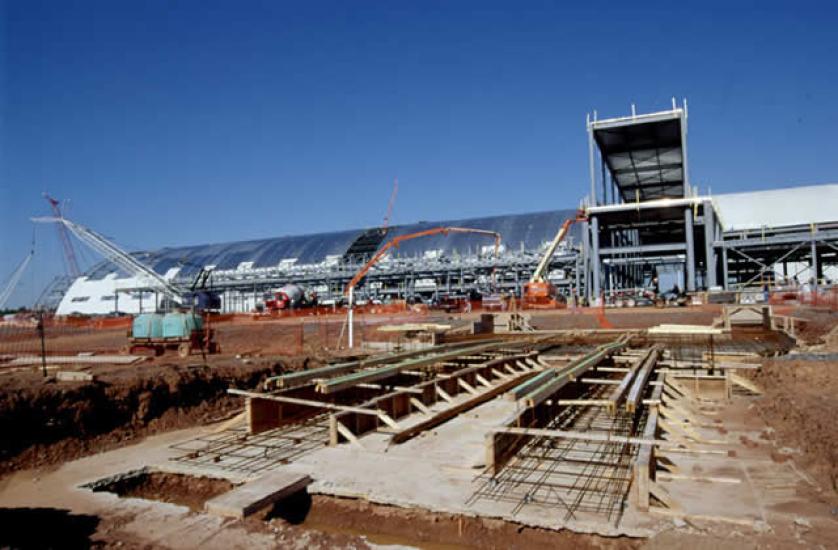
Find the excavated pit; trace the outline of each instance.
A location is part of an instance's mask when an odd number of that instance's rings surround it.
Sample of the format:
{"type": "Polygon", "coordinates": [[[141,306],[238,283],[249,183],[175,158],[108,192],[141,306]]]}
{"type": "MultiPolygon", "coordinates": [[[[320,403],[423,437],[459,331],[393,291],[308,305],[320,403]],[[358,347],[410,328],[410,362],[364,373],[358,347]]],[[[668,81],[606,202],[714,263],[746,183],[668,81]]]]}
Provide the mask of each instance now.
{"type": "Polygon", "coordinates": [[[207,501],[232,489],[234,484],[228,480],[217,478],[190,476],[184,474],[170,473],[144,469],[104,479],[85,486],[95,492],[108,492],[113,493],[123,498],[137,498],[165,502],[188,507],[194,512],[202,512],[207,501]]]}
{"type": "Polygon", "coordinates": [[[328,496],[302,491],[279,502],[259,516],[248,520],[250,524],[268,531],[277,526],[297,528],[316,531],[334,537],[360,538],[375,545],[397,545],[432,550],[442,550],[468,548],[492,549],[509,548],[554,548],[561,547],[615,549],[639,548],[644,541],[627,537],[607,537],[537,528],[499,519],[435,512],[419,508],[405,508],[372,503],[365,500],[328,496]]]}

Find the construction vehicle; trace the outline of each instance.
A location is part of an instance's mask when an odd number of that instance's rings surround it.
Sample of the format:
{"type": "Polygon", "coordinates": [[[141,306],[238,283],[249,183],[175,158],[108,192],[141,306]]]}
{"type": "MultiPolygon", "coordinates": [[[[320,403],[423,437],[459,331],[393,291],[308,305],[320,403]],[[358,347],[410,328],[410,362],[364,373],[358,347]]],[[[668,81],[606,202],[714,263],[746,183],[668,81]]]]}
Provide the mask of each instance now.
{"type": "Polygon", "coordinates": [[[172,310],[167,313],[141,314],[135,316],[128,334],[131,353],[144,348],[153,350],[156,356],[171,348],[176,348],[183,357],[198,349],[202,353],[219,353],[220,347],[215,340],[214,330],[209,327],[197,305],[201,298],[220,306],[220,301],[214,301],[212,293],[205,290],[211,270],[202,269],[194,280],[190,289],[182,289],[141,262],[135,257],[93,230],[62,217],[32,218],[36,222],[54,222],[62,224],[79,239],[120,269],[146,283],[149,287],[163,295],[163,302],[172,310]]]}
{"type": "Polygon", "coordinates": [[[545,252],[529,281],[524,285],[523,294],[523,307],[532,309],[564,307],[564,302],[558,294],[556,287],[547,279],[547,275],[551,259],[559,245],[565,238],[571,227],[575,222],[588,221],[583,210],[578,210],[575,217],[565,220],[545,252]]]}
{"type": "Polygon", "coordinates": [[[472,228],[452,227],[437,227],[421,231],[395,237],[382,246],[365,265],[361,267],[345,288],[344,293],[348,300],[348,314],[347,321],[349,329],[348,340],[349,349],[353,347],[353,317],[354,289],[361,281],[375,264],[384,257],[391,248],[396,248],[403,242],[418,238],[441,234],[446,235],[450,233],[474,233],[495,237],[494,252],[496,258],[500,252],[501,235],[493,231],[472,228]]]}
{"type": "Polygon", "coordinates": [[[317,305],[317,294],[313,290],[307,289],[297,284],[289,284],[282,287],[278,290],[269,298],[265,300],[264,309],[271,313],[275,313],[282,310],[293,309],[304,307],[312,307],[317,305]]]}
{"type": "Polygon", "coordinates": [[[165,314],[157,313],[143,313],[134,317],[129,335],[130,340],[129,353],[134,354],[144,350],[149,350],[155,355],[161,355],[168,349],[176,349],[180,357],[187,357],[197,350],[202,353],[214,354],[220,352],[220,347],[215,338],[214,329],[210,328],[202,316],[194,312],[170,312],[165,314]]]}
{"type": "Polygon", "coordinates": [[[188,292],[184,293],[185,303],[191,304],[193,309],[199,312],[221,311],[221,298],[219,294],[213,290],[211,285],[213,267],[202,267],[194,279],[190,287],[188,292]]]}

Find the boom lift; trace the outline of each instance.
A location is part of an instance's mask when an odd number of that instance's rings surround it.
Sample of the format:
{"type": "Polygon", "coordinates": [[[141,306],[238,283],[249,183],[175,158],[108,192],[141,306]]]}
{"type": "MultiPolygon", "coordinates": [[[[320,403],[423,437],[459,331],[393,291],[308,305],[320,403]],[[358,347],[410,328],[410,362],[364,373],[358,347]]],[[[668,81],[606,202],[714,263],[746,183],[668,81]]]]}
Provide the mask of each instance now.
{"type": "Polygon", "coordinates": [[[353,313],[354,289],[367,274],[374,265],[392,248],[396,248],[403,242],[418,238],[440,234],[447,235],[451,233],[475,233],[494,237],[495,241],[494,253],[497,258],[500,249],[501,235],[493,231],[472,228],[452,227],[438,227],[395,237],[389,241],[363,266],[359,270],[346,286],[344,293],[348,299],[348,323],[349,327],[348,342],[349,349],[353,347],[353,313]]]}
{"type": "Polygon", "coordinates": [[[557,307],[561,304],[557,299],[557,289],[546,277],[551,259],[559,245],[565,238],[571,227],[574,223],[587,220],[583,210],[578,210],[575,217],[565,220],[545,252],[529,281],[525,283],[523,299],[524,307],[533,308],[546,308],[557,307]]]}

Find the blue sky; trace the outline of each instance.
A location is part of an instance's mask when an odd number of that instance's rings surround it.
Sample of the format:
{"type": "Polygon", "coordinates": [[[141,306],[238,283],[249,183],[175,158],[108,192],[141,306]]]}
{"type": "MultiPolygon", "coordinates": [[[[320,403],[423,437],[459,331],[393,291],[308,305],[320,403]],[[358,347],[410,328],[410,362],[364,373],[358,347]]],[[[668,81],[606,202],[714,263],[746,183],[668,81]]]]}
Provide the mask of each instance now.
{"type": "MultiPolygon", "coordinates": [[[[34,231],[28,217],[49,212],[41,191],[70,200],[70,216],[133,249],[304,233],[375,225],[383,219],[394,176],[401,182],[393,223],[574,207],[587,189],[585,114],[596,108],[602,117],[627,114],[633,101],[640,112],[668,108],[672,96],[689,98],[691,180],[715,193],[838,181],[838,148],[832,138],[838,119],[837,9],[834,3],[781,2],[620,4],[539,2],[237,2],[149,0],[133,2],[2,1],[0,75],[0,285],[27,252],[34,231]]],[[[31,302],[63,264],[54,226],[36,228],[36,257],[15,298],[15,303],[31,302]]]]}

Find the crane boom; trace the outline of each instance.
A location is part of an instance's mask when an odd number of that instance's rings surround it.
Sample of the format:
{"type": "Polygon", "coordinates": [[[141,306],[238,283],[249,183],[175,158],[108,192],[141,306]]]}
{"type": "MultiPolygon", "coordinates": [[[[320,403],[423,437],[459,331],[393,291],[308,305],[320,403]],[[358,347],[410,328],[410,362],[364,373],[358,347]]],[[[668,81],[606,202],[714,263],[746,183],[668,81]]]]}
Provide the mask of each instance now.
{"type": "Polygon", "coordinates": [[[34,250],[32,249],[11,275],[6,285],[0,293],[0,309],[4,308],[6,303],[12,294],[23,275],[34,254],[34,250]]]}
{"type": "Polygon", "coordinates": [[[586,219],[583,212],[577,212],[576,217],[565,220],[553,240],[548,247],[531,277],[529,282],[533,283],[544,282],[546,273],[550,262],[559,244],[564,240],[572,225],[579,221],[583,221],[586,219]]]}
{"type": "Polygon", "coordinates": [[[394,205],[398,191],[398,180],[397,177],[394,181],[394,185],[389,199],[385,216],[383,220],[382,228],[386,230],[389,226],[391,219],[394,205]]]}
{"type": "Polygon", "coordinates": [[[71,221],[63,217],[48,217],[46,218],[32,218],[36,222],[56,222],[64,225],[78,238],[113,264],[134,276],[147,278],[161,291],[176,303],[183,304],[183,299],[181,290],[159,274],[101,235],[91,229],[71,221]]]}
{"type": "Polygon", "coordinates": [[[344,294],[349,295],[351,290],[364,278],[369,271],[391,248],[399,246],[402,242],[414,239],[438,234],[461,233],[472,233],[481,234],[494,237],[495,241],[495,247],[494,252],[497,257],[501,241],[501,235],[493,231],[479,229],[458,227],[437,227],[417,232],[398,236],[389,241],[361,268],[347,285],[344,294]]]}
{"type": "MultiPolygon", "coordinates": [[[[80,275],[80,271],[73,246],[68,234],[66,226],[60,223],[57,227],[59,238],[62,244],[67,265],[68,274],[75,278],[80,275]]],[[[49,202],[56,218],[63,218],[59,201],[46,193],[43,193],[44,198],[49,202]]]]}

